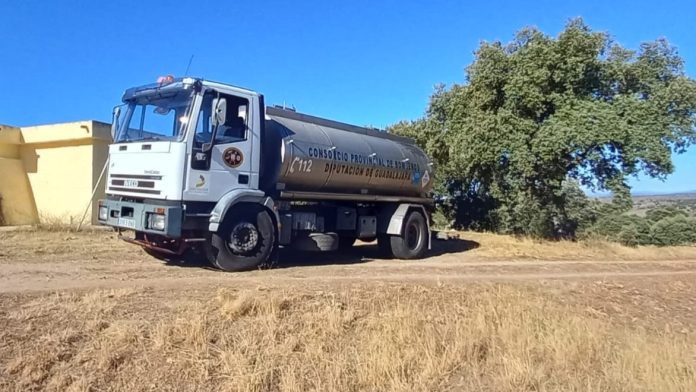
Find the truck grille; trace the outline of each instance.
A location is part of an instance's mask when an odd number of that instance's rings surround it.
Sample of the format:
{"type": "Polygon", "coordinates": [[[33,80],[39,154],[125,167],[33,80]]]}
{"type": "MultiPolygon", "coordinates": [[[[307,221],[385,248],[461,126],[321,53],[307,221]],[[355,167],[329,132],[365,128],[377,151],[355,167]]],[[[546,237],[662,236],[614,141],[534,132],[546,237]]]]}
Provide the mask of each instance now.
{"type": "Polygon", "coordinates": [[[153,175],[136,175],[110,174],[109,191],[120,192],[139,193],[151,195],[156,195],[161,193],[161,191],[155,189],[155,181],[160,181],[163,176],[153,175]]]}

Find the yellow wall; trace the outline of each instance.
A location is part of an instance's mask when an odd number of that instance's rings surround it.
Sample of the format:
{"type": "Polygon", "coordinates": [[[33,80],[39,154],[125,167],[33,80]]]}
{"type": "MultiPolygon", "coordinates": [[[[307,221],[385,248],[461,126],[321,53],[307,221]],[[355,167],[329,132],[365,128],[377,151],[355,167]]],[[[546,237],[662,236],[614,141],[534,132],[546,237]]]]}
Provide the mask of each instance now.
{"type": "MultiPolygon", "coordinates": [[[[91,195],[108,155],[108,145],[110,141],[110,125],[93,121],[78,122],[28,127],[23,127],[18,140],[0,137],[0,156],[13,157],[13,163],[0,163],[0,193],[5,192],[23,196],[24,200],[28,200],[33,211],[32,222],[27,222],[26,213],[24,219],[8,218],[6,224],[42,223],[59,223],[76,224],[81,218],[86,208],[90,205],[91,209],[84,224],[96,223],[97,207],[94,201],[104,196],[104,179],[99,183],[94,199],[91,195]],[[21,173],[27,186],[23,188],[19,185],[21,176],[13,173],[21,173]],[[6,177],[13,180],[5,181],[6,177]]],[[[3,211],[21,206],[21,203],[3,201],[3,211]]]]}
{"type": "Polygon", "coordinates": [[[0,224],[23,225],[37,223],[38,218],[31,189],[20,156],[21,133],[18,128],[0,125],[0,224]]]}
{"type": "Polygon", "coordinates": [[[39,216],[42,222],[50,222],[77,223],[89,201],[92,189],[92,147],[88,139],[79,143],[69,142],[23,145],[20,150],[22,158],[31,186],[39,216]]]}

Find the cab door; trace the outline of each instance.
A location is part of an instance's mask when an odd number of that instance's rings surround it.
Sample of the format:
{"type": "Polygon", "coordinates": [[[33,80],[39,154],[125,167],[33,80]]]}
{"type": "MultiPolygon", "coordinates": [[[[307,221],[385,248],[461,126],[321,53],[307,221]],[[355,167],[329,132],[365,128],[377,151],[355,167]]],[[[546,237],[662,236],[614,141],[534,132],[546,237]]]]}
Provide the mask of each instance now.
{"type": "Polygon", "coordinates": [[[254,97],[210,91],[203,95],[189,157],[189,167],[184,194],[184,200],[205,201],[216,201],[229,191],[240,188],[258,188],[258,163],[254,161],[254,148],[259,142],[258,132],[253,131],[258,128],[258,116],[253,115],[256,109],[254,97]],[[216,127],[213,120],[216,108],[222,99],[225,103],[225,113],[216,127]]]}

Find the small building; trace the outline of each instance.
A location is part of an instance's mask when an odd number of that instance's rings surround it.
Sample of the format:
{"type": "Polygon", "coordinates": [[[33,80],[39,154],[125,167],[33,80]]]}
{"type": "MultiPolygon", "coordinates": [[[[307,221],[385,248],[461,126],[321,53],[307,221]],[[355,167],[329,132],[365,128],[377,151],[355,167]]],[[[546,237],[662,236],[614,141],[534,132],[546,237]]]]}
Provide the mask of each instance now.
{"type": "Polygon", "coordinates": [[[96,223],[98,207],[95,200],[104,197],[104,179],[97,183],[108,156],[108,146],[111,141],[110,124],[94,121],[82,121],[68,123],[23,127],[0,125],[0,225],[21,225],[45,223],[78,224],[88,206],[91,210],[83,224],[96,223]],[[96,192],[93,198],[92,193],[96,187],[96,192]]]}

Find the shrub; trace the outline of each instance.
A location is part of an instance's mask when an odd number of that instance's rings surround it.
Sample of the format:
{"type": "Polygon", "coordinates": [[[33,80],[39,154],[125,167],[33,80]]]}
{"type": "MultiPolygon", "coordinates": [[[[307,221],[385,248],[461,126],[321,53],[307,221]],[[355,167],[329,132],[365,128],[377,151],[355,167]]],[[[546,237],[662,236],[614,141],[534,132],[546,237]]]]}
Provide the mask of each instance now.
{"type": "Polygon", "coordinates": [[[629,246],[647,245],[652,243],[651,230],[651,223],[646,219],[635,215],[621,214],[607,214],[600,217],[593,225],[583,232],[583,237],[588,237],[597,236],[629,246]]]}
{"type": "Polygon", "coordinates": [[[692,245],[696,244],[696,218],[679,215],[661,219],[653,224],[651,228],[651,236],[654,244],[666,246],[671,245],[692,245]]]}
{"type": "Polygon", "coordinates": [[[647,245],[652,244],[653,240],[651,234],[651,225],[646,219],[636,216],[630,216],[630,218],[621,228],[616,237],[617,241],[628,246],[647,245]]]}
{"type": "Polygon", "coordinates": [[[654,222],[657,222],[665,218],[678,216],[682,216],[686,217],[688,214],[682,207],[670,206],[662,206],[651,209],[646,212],[646,218],[654,222]]]}

